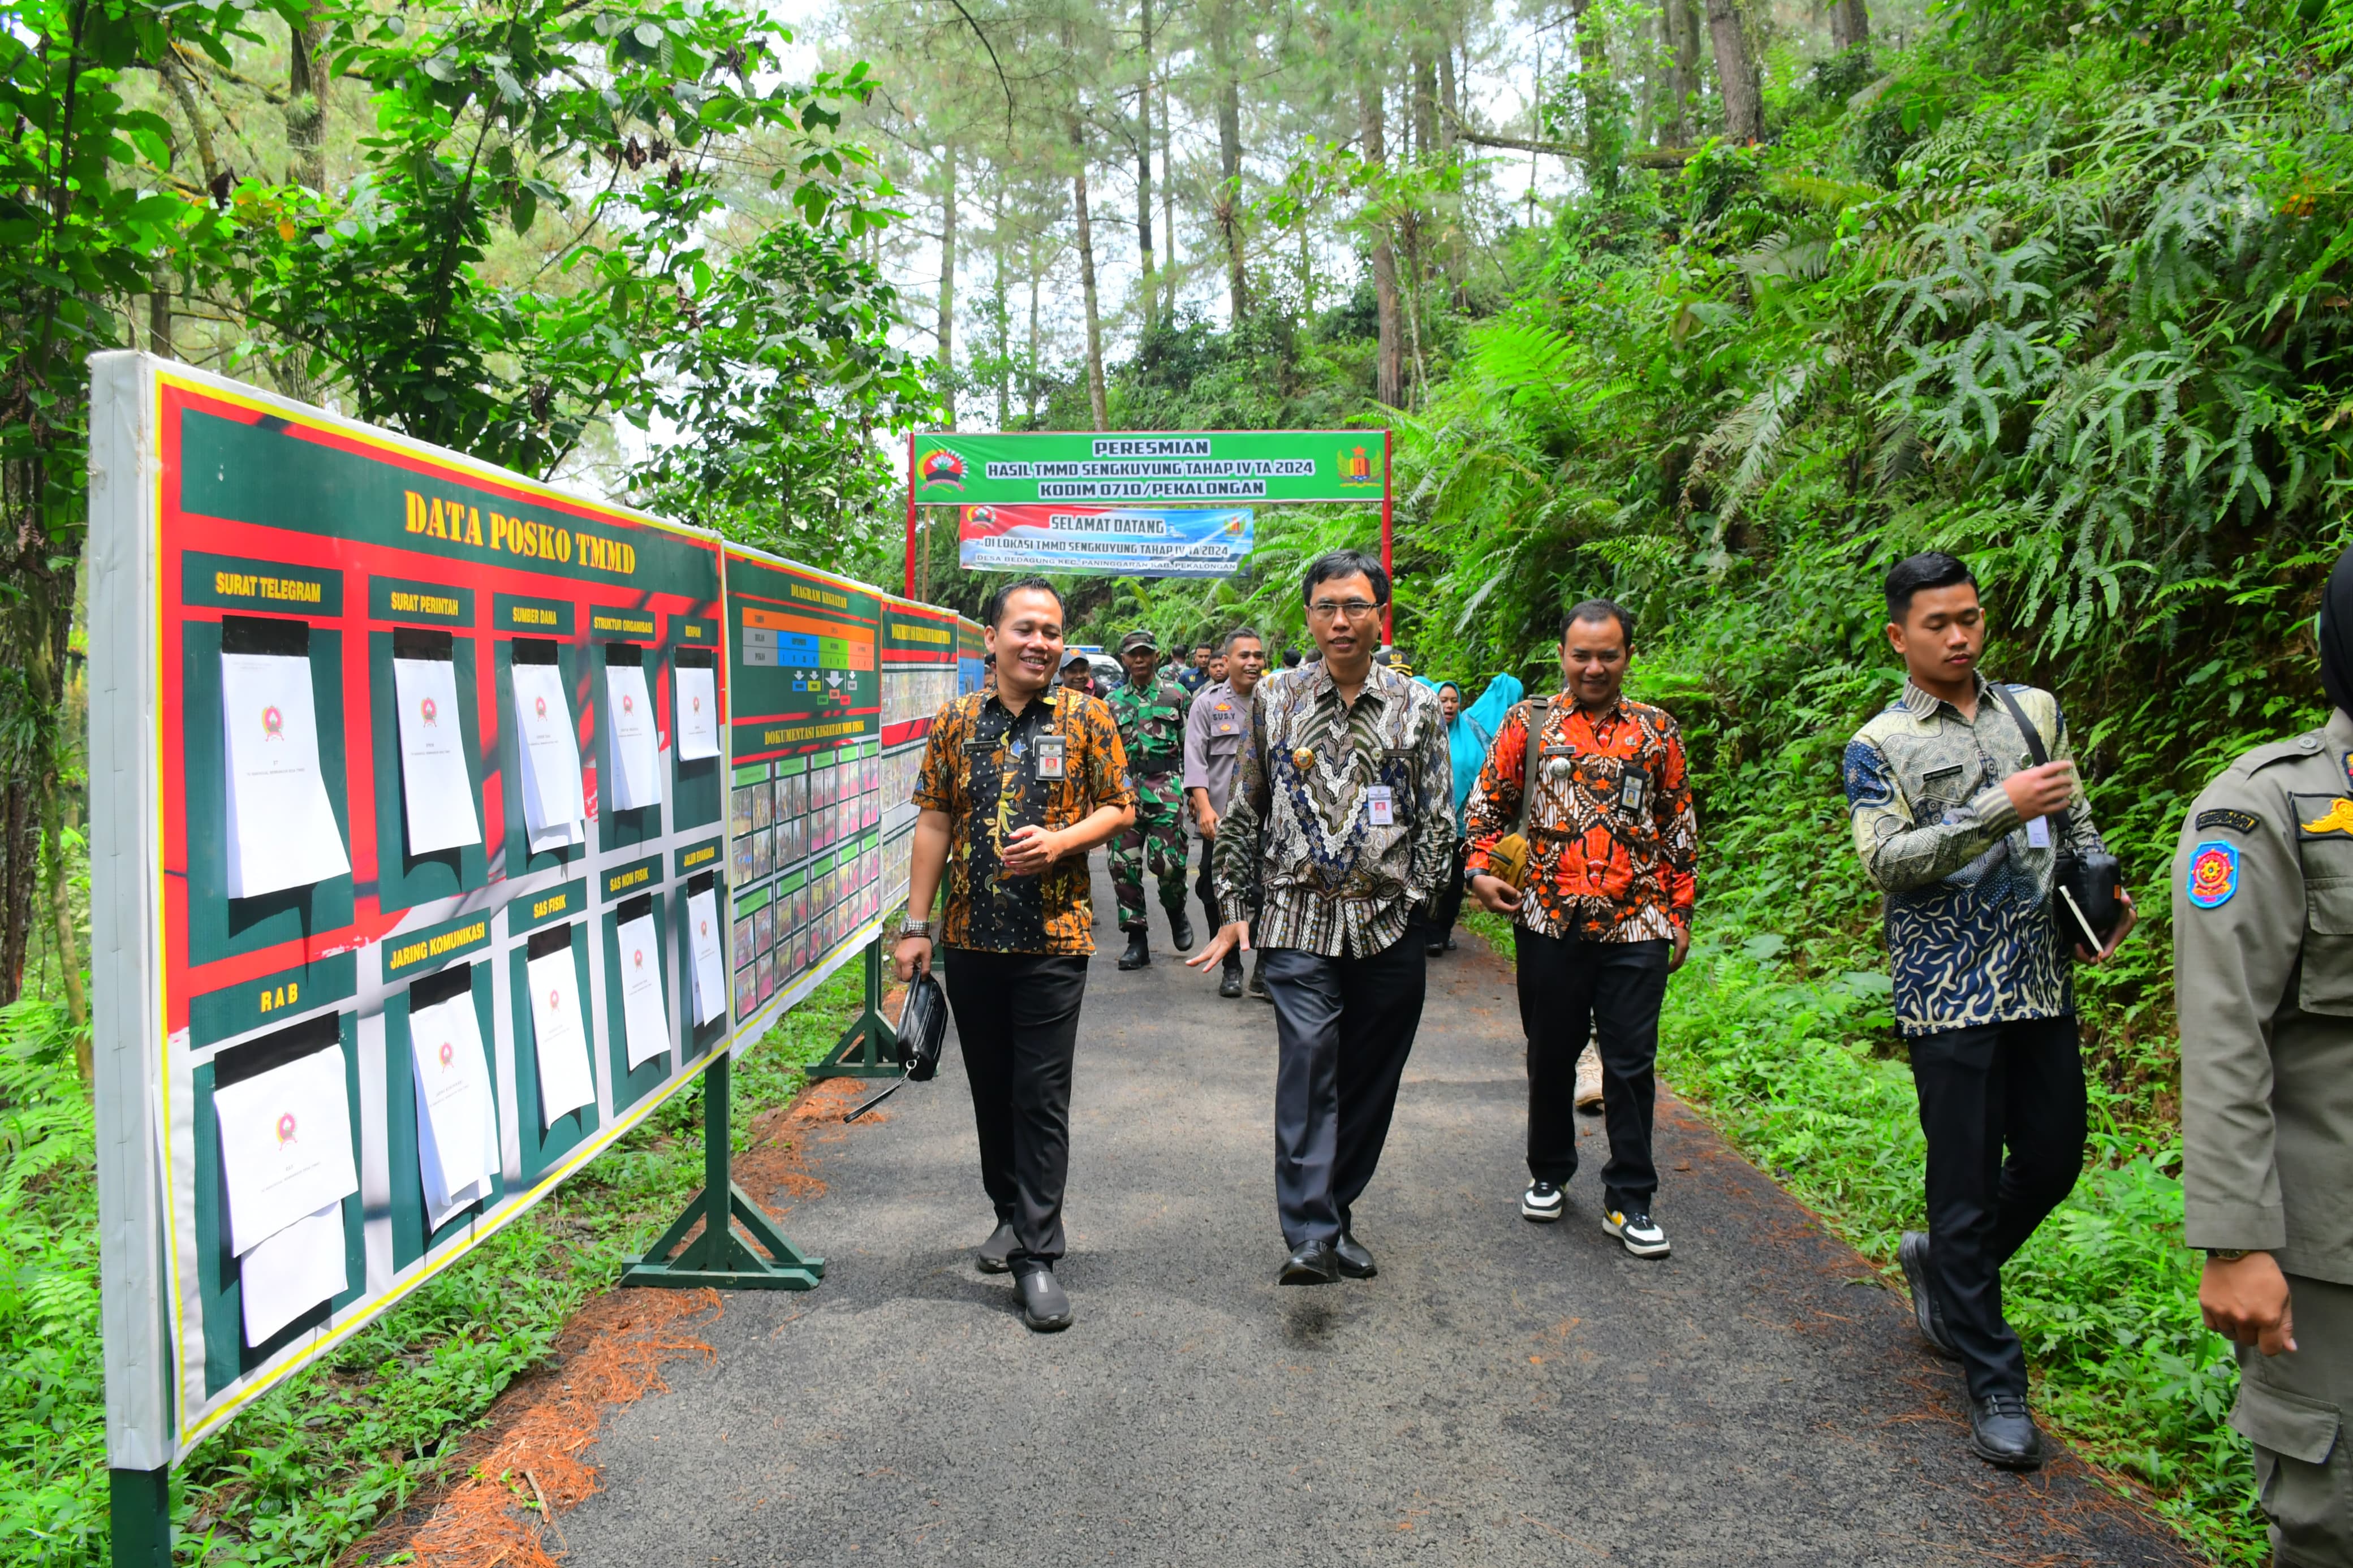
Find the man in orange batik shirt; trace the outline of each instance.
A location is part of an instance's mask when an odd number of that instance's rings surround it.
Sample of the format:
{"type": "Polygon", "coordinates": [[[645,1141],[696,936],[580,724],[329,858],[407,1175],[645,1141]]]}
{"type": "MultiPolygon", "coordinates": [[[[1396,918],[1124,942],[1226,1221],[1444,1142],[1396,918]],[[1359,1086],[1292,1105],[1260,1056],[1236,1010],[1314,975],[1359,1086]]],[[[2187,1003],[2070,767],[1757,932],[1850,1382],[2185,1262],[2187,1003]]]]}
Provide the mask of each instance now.
{"type": "Polygon", "coordinates": [[[1667,712],[1621,695],[1631,647],[1630,616],[1613,601],[1594,598],[1575,605],[1563,619],[1560,695],[1517,704],[1504,720],[1467,804],[1469,892],[1489,911],[1513,917],[1520,1008],[1528,1045],[1530,1184],[1521,1199],[1524,1217],[1546,1224],[1566,1214],[1565,1186],[1577,1169],[1574,1068],[1591,1029],[1598,1037],[1610,1156],[1602,1172],[1604,1226],[1637,1257],[1665,1257],[1670,1243],[1649,1212],[1658,1183],[1651,1152],[1658,1026],[1668,973],[1687,956],[1695,887],[1696,826],[1679,729],[1667,712]],[[1499,838],[1518,830],[1528,842],[1527,879],[1523,890],[1490,872],[1490,858],[1499,838]]]}

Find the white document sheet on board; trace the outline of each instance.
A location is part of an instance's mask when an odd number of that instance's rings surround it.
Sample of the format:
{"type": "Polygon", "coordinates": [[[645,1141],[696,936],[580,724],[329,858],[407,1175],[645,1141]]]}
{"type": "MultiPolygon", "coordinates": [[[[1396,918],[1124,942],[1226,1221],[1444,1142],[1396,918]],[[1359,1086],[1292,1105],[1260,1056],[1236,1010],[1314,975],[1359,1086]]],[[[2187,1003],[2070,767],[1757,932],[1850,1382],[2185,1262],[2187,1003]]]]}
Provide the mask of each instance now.
{"type": "Polygon", "coordinates": [[[322,773],[310,660],[303,657],[224,653],[221,663],[227,793],[227,891],[230,898],[245,898],[313,884],[351,869],[322,773]]]}
{"type": "Polygon", "coordinates": [[[676,668],[676,704],[673,727],[675,752],[681,761],[705,759],[720,754],[714,668],[680,666],[676,668]]]}
{"type": "Polygon", "coordinates": [[[661,984],[662,953],[659,937],[650,913],[620,924],[617,932],[622,989],[627,1061],[632,1071],[646,1061],[670,1051],[670,1040],[661,984]]]}
{"type": "Polygon", "coordinates": [[[489,1174],[484,1125],[495,1126],[495,1106],[473,994],[470,990],[409,1015],[412,1065],[417,1091],[421,1169],[428,1199],[438,1196],[445,1207],[453,1194],[478,1187],[489,1174]]]}
{"type": "Polygon", "coordinates": [[[239,1259],[240,1300],[246,1345],[261,1345],[293,1321],[347,1289],[346,1250],[342,1201],[325,1205],[255,1246],[239,1259]]]}
{"type": "Polygon", "coordinates": [[[516,663],[512,667],[522,776],[524,816],[533,851],[580,844],[586,837],[584,783],[575,726],[565,693],[560,666],[516,663]]]}
{"type": "Polygon", "coordinates": [[[394,659],[408,852],[420,855],[482,843],[482,833],[462,742],[454,662],[448,659],[394,659]]]}
{"type": "Polygon", "coordinates": [[[637,809],[660,804],[659,773],[654,709],[640,666],[608,666],[607,669],[607,719],[611,727],[615,777],[612,782],[613,805],[616,809],[637,809]]]}
{"type": "Polygon", "coordinates": [[[698,1026],[723,1015],[727,1005],[721,927],[714,892],[709,890],[690,894],[687,905],[692,967],[695,1019],[698,1026]]]}
{"type": "Polygon", "coordinates": [[[340,1046],[330,1047],[215,1092],[222,1167],[227,1187],[232,1253],[240,1256],[303,1217],[358,1191],[343,1053],[340,1046]]]}
{"type": "Polygon", "coordinates": [[[596,1095],[578,991],[577,968],[569,946],[526,963],[531,990],[543,1131],[561,1116],[595,1101],[596,1095]]]}

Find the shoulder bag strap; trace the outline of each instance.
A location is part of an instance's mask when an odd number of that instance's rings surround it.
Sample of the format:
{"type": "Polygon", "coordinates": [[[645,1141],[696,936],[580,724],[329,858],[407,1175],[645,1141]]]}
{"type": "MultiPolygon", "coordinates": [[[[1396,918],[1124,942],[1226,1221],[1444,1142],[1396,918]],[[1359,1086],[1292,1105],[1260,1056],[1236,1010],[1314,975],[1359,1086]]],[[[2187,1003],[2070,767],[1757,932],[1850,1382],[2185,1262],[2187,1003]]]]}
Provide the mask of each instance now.
{"type": "Polygon", "coordinates": [[[1526,703],[1527,714],[1526,731],[1524,741],[1522,794],[1514,831],[1525,840],[1531,801],[1536,781],[1540,741],[1550,706],[1548,699],[1531,699],[1526,703]]]}
{"type": "Polygon", "coordinates": [[[1988,683],[2025,739],[2030,753],[2037,766],[2045,765],[2050,759],[2042,738],[2004,683],[1996,681],[1988,683]]]}

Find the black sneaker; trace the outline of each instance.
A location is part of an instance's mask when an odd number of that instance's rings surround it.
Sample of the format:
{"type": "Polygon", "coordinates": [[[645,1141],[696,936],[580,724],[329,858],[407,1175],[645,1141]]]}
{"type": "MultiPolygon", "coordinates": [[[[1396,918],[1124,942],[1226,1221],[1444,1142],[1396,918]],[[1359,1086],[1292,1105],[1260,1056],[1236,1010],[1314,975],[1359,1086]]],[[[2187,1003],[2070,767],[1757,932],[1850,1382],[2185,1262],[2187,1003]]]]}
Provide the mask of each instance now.
{"type": "Polygon", "coordinates": [[[1247,985],[1247,993],[1250,996],[1271,1004],[1272,999],[1264,984],[1261,963],[1253,963],[1247,985]]]}
{"type": "Polygon", "coordinates": [[[2013,1470],[2030,1470],[2041,1468],[2045,1457],[2042,1436],[2031,1415],[2027,1402],[2021,1394],[1997,1392],[1971,1404],[1971,1449],[1978,1458],[1997,1468],[2013,1470]]]}
{"type": "Polygon", "coordinates": [[[1130,931],[1128,946],[1117,962],[1117,968],[1122,971],[1133,971],[1149,965],[1151,962],[1146,931],[1140,928],[1130,931]]]}
{"type": "Polygon", "coordinates": [[[1562,1218],[1566,1211],[1565,1193],[1558,1185],[1546,1182],[1538,1181],[1531,1184],[1523,1194],[1520,1205],[1520,1212],[1525,1218],[1536,1223],[1554,1223],[1562,1218]]]}
{"type": "Polygon", "coordinates": [[[1619,1239],[1631,1255],[1645,1258],[1665,1257],[1670,1253],[1670,1245],[1662,1229],[1655,1224],[1645,1209],[1611,1210],[1605,1216],[1605,1228],[1619,1239]]]}
{"type": "Polygon", "coordinates": [[[1000,1223],[992,1234],[976,1250],[975,1257],[976,1266],[980,1272],[987,1274],[1002,1274],[1008,1270],[1010,1258],[1017,1247],[1015,1235],[1010,1224],[1000,1223]]]}
{"type": "Polygon", "coordinates": [[[1194,931],[1186,913],[1181,909],[1171,913],[1171,932],[1173,946],[1180,952],[1189,951],[1194,942],[1194,931]]]}
{"type": "Polygon", "coordinates": [[[1958,1359],[1958,1353],[1932,1290],[1928,1272],[1930,1237],[1925,1233],[1905,1231],[1900,1239],[1898,1259],[1906,1279],[1919,1332],[1937,1353],[1948,1359],[1958,1359]]]}
{"type": "Polygon", "coordinates": [[[1050,1266],[1041,1263],[1029,1266],[1016,1275],[1022,1321],[1035,1332],[1056,1332],[1070,1326],[1074,1317],[1071,1303],[1050,1266]]]}

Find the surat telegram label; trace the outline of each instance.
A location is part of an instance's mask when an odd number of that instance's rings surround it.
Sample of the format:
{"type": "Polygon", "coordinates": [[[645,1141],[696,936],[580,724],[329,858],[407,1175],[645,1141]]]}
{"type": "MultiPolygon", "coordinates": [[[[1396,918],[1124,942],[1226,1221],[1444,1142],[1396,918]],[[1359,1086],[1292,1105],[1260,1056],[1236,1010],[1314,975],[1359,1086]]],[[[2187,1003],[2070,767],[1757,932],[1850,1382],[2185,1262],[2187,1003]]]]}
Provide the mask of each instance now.
{"type": "Polygon", "coordinates": [[[960,520],[960,563],[965,570],[1058,572],[1134,576],[1219,577],[1232,574],[1248,558],[1253,541],[1253,512],[1248,509],[1147,509],[1041,505],[966,506],[960,520]]]}

